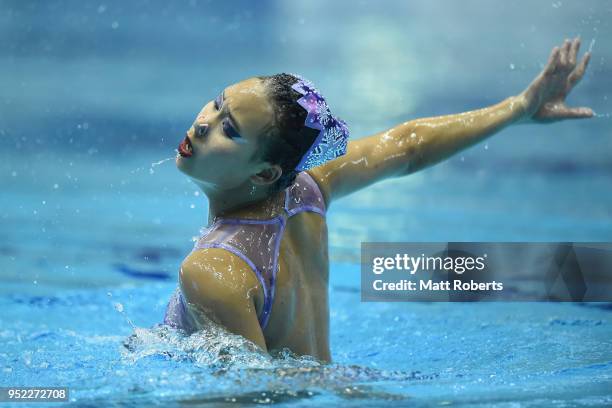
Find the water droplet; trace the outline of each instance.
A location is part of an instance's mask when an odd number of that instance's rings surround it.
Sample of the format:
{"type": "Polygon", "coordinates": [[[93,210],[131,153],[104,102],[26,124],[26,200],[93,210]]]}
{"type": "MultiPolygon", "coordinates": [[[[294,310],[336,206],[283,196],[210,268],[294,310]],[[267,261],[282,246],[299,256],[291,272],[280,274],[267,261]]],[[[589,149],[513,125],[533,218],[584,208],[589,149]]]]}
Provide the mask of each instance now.
{"type": "Polygon", "coordinates": [[[510,63],[509,66],[510,70],[514,70],[515,69],[515,65],[512,63],[510,63]]]}
{"type": "Polygon", "coordinates": [[[124,308],[122,304],[118,302],[117,302],[113,305],[115,309],[116,310],[120,313],[122,313],[124,310],[124,308]]]}
{"type": "Polygon", "coordinates": [[[161,160],[157,162],[151,163],[151,168],[150,166],[149,172],[150,174],[154,174],[154,167],[158,166],[170,160],[172,160],[176,157],[170,157],[161,160]]]}
{"type": "Polygon", "coordinates": [[[588,52],[592,52],[593,48],[595,44],[596,40],[597,39],[593,38],[590,43],[589,47],[588,52]]]}

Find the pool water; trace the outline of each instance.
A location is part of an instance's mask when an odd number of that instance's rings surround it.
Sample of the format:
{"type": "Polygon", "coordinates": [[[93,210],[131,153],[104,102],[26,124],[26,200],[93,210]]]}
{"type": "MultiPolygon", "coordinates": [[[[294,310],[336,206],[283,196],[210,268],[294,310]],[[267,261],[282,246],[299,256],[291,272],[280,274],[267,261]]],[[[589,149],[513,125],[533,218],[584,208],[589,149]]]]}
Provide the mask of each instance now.
{"type": "Polygon", "coordinates": [[[3,347],[0,353],[0,384],[44,384],[70,387],[72,400],[93,406],[123,403],[172,406],[186,403],[204,406],[234,401],[252,404],[272,403],[310,406],[330,403],[350,406],[391,405],[403,402],[412,406],[451,405],[507,406],[512,400],[523,406],[599,406],[612,403],[612,334],[610,316],[612,304],[495,303],[494,307],[485,303],[359,303],[358,264],[332,264],[331,306],[333,364],[324,365],[309,357],[298,357],[285,350],[272,357],[259,354],[242,338],[214,328],[186,336],[170,328],[158,325],[175,283],[169,282],[83,290],[68,289],[44,295],[6,294],[0,298],[2,310],[0,337],[3,347]]]}
{"type": "Polygon", "coordinates": [[[205,219],[205,200],[169,161],[152,168],[162,157],[144,155],[126,159],[88,159],[45,152],[45,158],[58,165],[6,156],[3,165],[20,174],[37,174],[13,182],[9,179],[7,198],[12,217],[3,217],[3,284],[0,288],[0,384],[69,386],[72,401],[91,406],[120,404],[217,406],[224,403],[305,405],[338,404],[353,406],[410,405],[507,406],[510,402],[525,406],[598,406],[612,403],[612,304],[528,303],[360,303],[359,240],[433,240],[444,237],[491,238],[498,236],[526,237],[561,238],[561,229],[580,237],[608,238],[605,217],[594,217],[611,199],[602,192],[600,201],[580,202],[589,208],[592,221],[570,208],[571,193],[554,186],[583,186],[607,182],[607,173],[548,175],[545,183],[536,176],[525,180],[519,169],[493,181],[489,172],[480,176],[483,182],[466,184],[463,191],[452,185],[470,178],[471,169],[458,166],[450,173],[445,164],[409,178],[386,181],[332,204],[327,215],[330,226],[330,296],[332,365],[322,365],[314,359],[280,351],[273,357],[261,355],[242,339],[215,327],[188,337],[160,325],[167,301],[176,284],[177,267],[192,245],[205,219]],[[517,203],[504,200],[519,188],[525,193],[524,214],[509,219],[503,216],[517,203]],[[537,201],[544,194],[558,198],[554,205],[537,201]],[[384,191],[388,200],[376,202],[384,191]],[[450,180],[439,181],[443,171],[450,180]],[[421,177],[439,182],[423,183],[421,177]]]}
{"type": "Polygon", "coordinates": [[[6,2],[0,17],[0,82],[0,178],[2,185],[0,224],[0,386],[68,386],[71,401],[81,406],[208,406],[270,404],[293,406],[612,406],[612,303],[360,303],[360,243],[366,241],[612,241],[612,134],[610,73],[612,14],[608,1],[535,3],[503,2],[486,8],[479,2],[270,1],[253,10],[251,2],[217,3],[193,0],[185,4],[141,0],[127,3],[57,2],[6,2]],[[594,53],[588,73],[571,96],[570,104],[592,106],[598,117],[587,121],[512,127],[438,165],[408,177],[386,180],[333,203],[329,210],[331,347],[333,364],[327,365],[280,350],[273,356],[261,355],[246,341],[215,326],[189,336],[159,325],[176,282],[177,269],[207,219],[207,200],[173,165],[174,150],[197,111],[226,85],[253,75],[295,71],[316,82],[335,112],[349,123],[353,140],[414,118],[458,112],[492,104],[523,89],[540,69],[553,45],[577,33],[594,53]]]}

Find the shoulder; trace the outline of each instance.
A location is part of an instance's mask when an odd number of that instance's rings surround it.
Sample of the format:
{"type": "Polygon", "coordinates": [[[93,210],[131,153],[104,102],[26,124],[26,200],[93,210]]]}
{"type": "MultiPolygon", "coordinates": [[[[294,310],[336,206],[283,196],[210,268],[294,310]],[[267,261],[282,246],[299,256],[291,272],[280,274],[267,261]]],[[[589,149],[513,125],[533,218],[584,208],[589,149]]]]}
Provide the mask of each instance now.
{"type": "Polygon", "coordinates": [[[322,195],[325,203],[325,208],[328,209],[330,204],[331,198],[331,191],[329,183],[324,175],[321,167],[316,167],[303,171],[307,174],[313,179],[322,195]]]}
{"type": "Polygon", "coordinates": [[[212,302],[225,301],[229,298],[244,298],[247,294],[251,298],[259,296],[263,289],[255,274],[247,263],[238,256],[222,248],[205,248],[195,250],[186,257],[180,266],[179,277],[179,282],[182,290],[187,299],[194,303],[198,303],[204,299],[212,302]]]}
{"type": "Polygon", "coordinates": [[[220,248],[206,248],[193,251],[181,264],[180,277],[180,285],[182,293],[187,303],[187,308],[199,327],[212,321],[223,326],[231,332],[242,336],[256,344],[264,350],[268,350],[259,324],[258,317],[263,304],[263,296],[259,282],[250,271],[250,267],[239,256],[220,248]]]}

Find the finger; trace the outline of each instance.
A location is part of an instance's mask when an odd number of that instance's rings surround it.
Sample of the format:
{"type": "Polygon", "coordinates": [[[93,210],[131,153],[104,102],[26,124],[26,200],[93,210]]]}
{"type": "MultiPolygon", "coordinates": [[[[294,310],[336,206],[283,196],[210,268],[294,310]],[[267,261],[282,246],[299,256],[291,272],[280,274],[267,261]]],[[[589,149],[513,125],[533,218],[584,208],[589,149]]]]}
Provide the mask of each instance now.
{"type": "Polygon", "coordinates": [[[576,64],[578,51],[580,46],[580,41],[579,36],[572,41],[570,49],[568,56],[568,62],[572,68],[573,69],[574,68],[576,64]]]}
{"type": "Polygon", "coordinates": [[[571,87],[575,86],[582,78],[585,72],[591,57],[591,53],[587,51],[581,61],[568,78],[568,82],[571,87]]]}
{"type": "Polygon", "coordinates": [[[585,118],[589,118],[594,116],[594,113],[592,109],[587,107],[580,107],[576,108],[569,108],[567,111],[567,118],[572,118],[576,119],[585,118]]]}
{"type": "Polygon", "coordinates": [[[554,47],[552,50],[548,60],[547,65],[545,69],[545,73],[550,74],[554,72],[555,72],[558,62],[559,57],[560,49],[559,47],[554,47]]]}
{"type": "Polygon", "coordinates": [[[563,44],[561,48],[559,60],[559,63],[560,67],[564,67],[567,65],[568,57],[569,50],[571,45],[570,40],[566,39],[563,44]]]}
{"type": "Polygon", "coordinates": [[[559,108],[552,112],[550,112],[549,119],[578,119],[589,118],[593,117],[594,113],[591,108],[585,107],[578,107],[574,108],[562,107],[564,108],[559,108]]]}

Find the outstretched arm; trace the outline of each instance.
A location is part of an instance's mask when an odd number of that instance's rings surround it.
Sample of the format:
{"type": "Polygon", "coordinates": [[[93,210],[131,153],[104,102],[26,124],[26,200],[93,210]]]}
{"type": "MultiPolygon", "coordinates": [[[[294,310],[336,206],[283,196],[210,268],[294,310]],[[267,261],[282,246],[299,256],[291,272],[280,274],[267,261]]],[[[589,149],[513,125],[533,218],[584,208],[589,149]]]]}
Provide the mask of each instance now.
{"type": "Polygon", "coordinates": [[[568,40],[560,47],[553,48],[546,67],[520,95],[510,97],[495,105],[472,111],[451,115],[418,119],[406,122],[385,131],[349,143],[345,155],[308,171],[318,183],[326,197],[327,203],[386,178],[404,176],[435,164],[515,123],[543,123],[575,118],[587,118],[593,115],[591,108],[570,108],[565,103],[566,96],[583,76],[591,55],[587,52],[579,64],[576,60],[580,44],[580,39],[568,40]]]}

